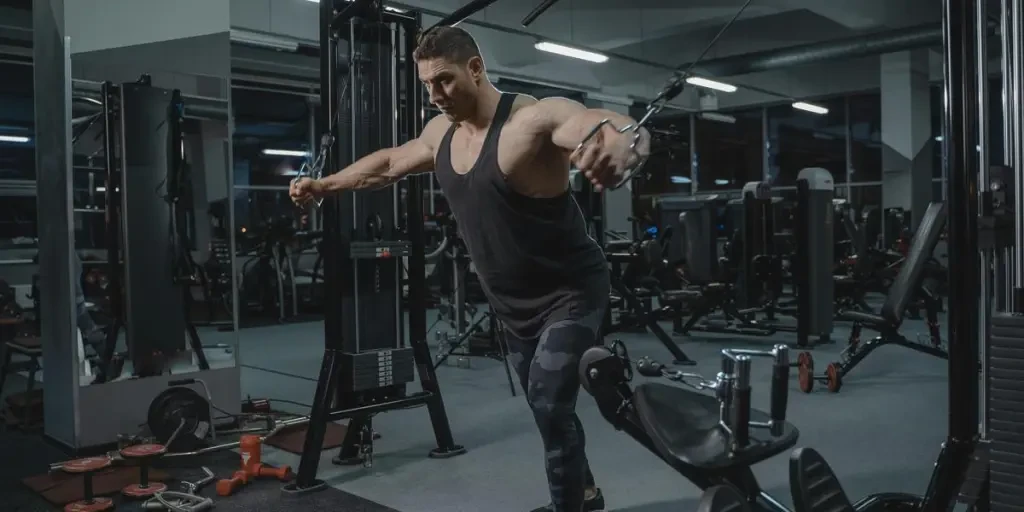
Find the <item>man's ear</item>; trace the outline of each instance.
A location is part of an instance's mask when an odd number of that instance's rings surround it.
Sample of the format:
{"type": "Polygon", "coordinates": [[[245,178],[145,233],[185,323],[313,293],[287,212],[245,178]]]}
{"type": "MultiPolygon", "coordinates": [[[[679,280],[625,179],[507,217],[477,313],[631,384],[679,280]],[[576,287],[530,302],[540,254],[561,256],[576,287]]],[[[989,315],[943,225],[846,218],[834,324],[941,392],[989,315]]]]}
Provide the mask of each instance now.
{"type": "Polygon", "coordinates": [[[483,61],[481,56],[473,56],[468,60],[467,64],[467,68],[474,79],[478,79],[483,75],[485,70],[483,61]]]}

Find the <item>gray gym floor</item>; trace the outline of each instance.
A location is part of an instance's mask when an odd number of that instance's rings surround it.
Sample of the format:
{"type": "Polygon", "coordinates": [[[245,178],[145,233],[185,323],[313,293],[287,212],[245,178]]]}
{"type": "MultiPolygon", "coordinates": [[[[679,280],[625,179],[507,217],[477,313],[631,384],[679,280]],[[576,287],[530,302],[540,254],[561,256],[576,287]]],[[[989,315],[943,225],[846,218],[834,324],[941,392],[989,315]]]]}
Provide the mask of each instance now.
{"type": "MultiPolygon", "coordinates": [[[[425,454],[436,445],[426,408],[387,412],[376,417],[373,426],[383,436],[376,444],[372,468],[334,466],[330,460],[337,450],[323,451],[319,476],[338,489],[403,512],[523,512],[548,502],[540,439],[521,390],[511,397],[505,372],[498,361],[474,358],[470,369],[443,366],[438,373],[455,441],[469,449],[467,454],[447,460],[428,459],[425,454]]],[[[809,396],[799,391],[795,374],[791,380],[789,418],[802,431],[798,446],[811,446],[822,452],[839,474],[850,497],[856,499],[868,493],[890,491],[922,493],[947,430],[946,362],[895,346],[879,348],[849,375],[840,394],[829,394],[822,384],[809,396]]],[[[690,511],[696,506],[699,490],[622,432],[616,431],[601,417],[591,397],[583,395],[577,407],[586,429],[589,460],[607,499],[608,510],[623,512],[690,511]]],[[[321,322],[244,329],[240,333],[243,393],[251,396],[311,403],[316,383],[257,369],[262,368],[316,379],[322,357],[323,329],[321,322]]],[[[712,377],[719,367],[718,350],[727,347],[762,347],[787,339],[788,333],[769,338],[742,338],[719,335],[678,338],[685,351],[700,364],[694,369],[712,377]]],[[[787,458],[783,454],[754,467],[762,486],[782,502],[789,505],[787,458]]],[[[625,334],[614,336],[627,342],[633,359],[646,355],[667,362],[669,354],[651,334],[625,334]]],[[[766,362],[754,363],[754,406],[767,409],[769,371],[766,362]]],[[[819,369],[835,358],[845,341],[848,326],[838,323],[834,336],[839,342],[813,350],[819,369]]],[[[259,494],[260,510],[292,510],[286,501],[270,504],[279,495],[272,481],[259,494]]],[[[36,452],[21,453],[9,448],[28,445],[24,438],[6,434],[0,440],[10,458],[41,456],[36,452]]],[[[300,457],[265,446],[264,462],[297,466],[300,457]]],[[[365,510],[343,495],[324,496],[324,509],[365,510]]],[[[906,321],[904,331],[910,338],[926,331],[922,321],[906,321]]],[[[3,472],[5,493],[18,489],[14,476],[3,472]]],[[[301,407],[278,403],[278,409],[306,413],[301,407]]],[[[208,333],[203,341],[223,341],[208,333]]],[[[20,383],[8,381],[9,389],[20,389],[20,383]]],[[[20,462],[4,459],[12,469],[20,462]]]]}
{"type": "MultiPolygon", "coordinates": [[[[425,454],[436,445],[426,409],[387,412],[375,417],[374,428],[384,436],[376,444],[373,468],[336,467],[329,462],[335,451],[324,451],[319,475],[335,487],[404,512],[521,512],[548,502],[540,440],[520,389],[513,398],[500,362],[476,358],[471,369],[442,367],[438,373],[455,441],[469,448],[467,454],[447,460],[428,459],[425,454]]],[[[855,500],[867,493],[890,491],[921,493],[927,485],[931,469],[946,434],[947,415],[946,362],[895,346],[877,349],[849,375],[840,394],[829,394],[822,384],[809,396],[800,392],[793,375],[788,418],[802,431],[798,446],[812,446],[824,454],[840,476],[849,496],[855,500]]],[[[602,418],[590,396],[582,396],[577,407],[587,432],[588,457],[611,510],[623,512],[685,511],[693,509],[700,494],[696,488],[622,432],[616,431],[602,418]]],[[[315,377],[321,361],[323,332],[321,322],[242,330],[240,356],[244,365],[315,377]]],[[[316,384],[247,367],[242,373],[243,394],[310,403],[316,384]]],[[[765,346],[793,335],[783,333],[771,338],[741,338],[718,335],[679,338],[685,351],[700,364],[695,369],[712,377],[718,368],[718,351],[723,347],[765,346]]],[[[782,455],[754,467],[763,488],[789,505],[787,458],[782,455]]],[[[645,355],[667,362],[668,354],[651,334],[617,335],[627,343],[633,358],[645,355]]],[[[845,342],[848,326],[838,323],[835,334],[838,343],[813,350],[818,368],[835,359],[845,342]]],[[[755,363],[754,405],[767,409],[768,365],[755,363]]],[[[272,450],[263,456],[270,463],[298,465],[298,456],[272,450]]],[[[927,331],[923,322],[908,320],[903,326],[908,338],[927,331]]]]}

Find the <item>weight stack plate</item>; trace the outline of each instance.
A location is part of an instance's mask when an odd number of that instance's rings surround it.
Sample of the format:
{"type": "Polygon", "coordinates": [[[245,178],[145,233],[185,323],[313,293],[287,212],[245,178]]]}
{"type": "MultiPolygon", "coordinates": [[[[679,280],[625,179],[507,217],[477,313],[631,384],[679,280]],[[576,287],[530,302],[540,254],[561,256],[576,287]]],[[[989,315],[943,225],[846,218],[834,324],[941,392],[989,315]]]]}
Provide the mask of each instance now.
{"type": "Polygon", "coordinates": [[[990,511],[995,512],[1024,512],[1024,315],[998,313],[993,315],[988,354],[988,410],[990,443],[990,511]]]}
{"type": "Polygon", "coordinates": [[[990,441],[986,439],[980,441],[976,447],[969,466],[965,481],[961,488],[960,494],[958,499],[959,503],[972,507],[980,500],[988,500],[987,495],[982,495],[985,491],[989,474],[990,460],[990,441]]]}
{"type": "Polygon", "coordinates": [[[411,383],[415,377],[415,363],[411,346],[404,348],[369,351],[358,353],[344,353],[342,359],[342,369],[341,386],[343,391],[367,391],[397,385],[411,383]]]}

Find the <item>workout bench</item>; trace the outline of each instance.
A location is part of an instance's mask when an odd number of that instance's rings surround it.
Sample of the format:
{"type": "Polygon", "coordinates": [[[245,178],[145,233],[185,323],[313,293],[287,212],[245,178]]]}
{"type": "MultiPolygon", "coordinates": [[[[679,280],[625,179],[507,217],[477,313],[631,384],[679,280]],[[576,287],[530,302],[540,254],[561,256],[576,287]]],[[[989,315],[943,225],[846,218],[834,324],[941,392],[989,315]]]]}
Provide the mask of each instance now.
{"type": "MultiPolygon", "coordinates": [[[[726,349],[722,351],[722,368],[715,381],[708,381],[697,375],[668,370],[656,365],[666,377],[688,384],[687,379],[699,379],[693,388],[711,390],[712,395],[660,383],[643,383],[631,389],[632,367],[624,344],[616,341],[611,347],[593,347],[583,354],[579,367],[582,385],[594,398],[603,416],[618,429],[624,431],[705,492],[722,484],[736,490],[752,510],[768,512],[789,512],[787,508],[761,490],[750,467],[792,447],[798,440],[798,430],[785,420],[788,397],[789,349],[783,344],[766,351],[726,349]],[[768,414],[750,407],[751,388],[750,367],[752,357],[769,357],[773,359],[771,410],[768,414]]],[[[647,369],[657,364],[647,360],[647,369]]]]}
{"type": "Polygon", "coordinates": [[[800,386],[802,391],[811,392],[815,381],[825,381],[830,392],[838,392],[846,375],[872,352],[879,347],[892,344],[944,359],[948,359],[948,352],[943,347],[938,324],[938,299],[923,286],[924,271],[936,247],[946,220],[946,207],[944,203],[934,201],[927,209],[905,259],[890,288],[879,314],[853,310],[840,311],[836,318],[854,322],[846,349],[841,354],[840,361],[830,363],[823,375],[815,375],[813,359],[808,351],[799,355],[800,386]],[[918,296],[925,299],[929,332],[929,343],[922,343],[905,337],[900,330],[908,304],[918,296]],[[864,343],[859,340],[864,327],[879,332],[878,336],[864,343]]]}
{"type": "Polygon", "coordinates": [[[611,347],[595,347],[584,353],[579,366],[582,386],[594,397],[603,416],[618,429],[624,431],[704,491],[696,512],[863,512],[915,510],[921,505],[921,497],[900,493],[873,494],[855,503],[850,502],[833,471],[818,453],[808,448],[795,449],[790,456],[790,487],[794,508],[790,510],[760,488],[750,467],[795,446],[799,436],[798,430],[785,420],[788,398],[789,348],[778,344],[771,350],[726,349],[722,351],[722,368],[715,380],[709,381],[698,375],[671,370],[645,357],[635,364],[642,375],[662,377],[714,393],[710,395],[660,383],[644,383],[631,390],[632,364],[624,345],[616,341],[611,347]],[[752,357],[768,357],[773,360],[770,413],[750,408],[750,365],[752,357]]]}

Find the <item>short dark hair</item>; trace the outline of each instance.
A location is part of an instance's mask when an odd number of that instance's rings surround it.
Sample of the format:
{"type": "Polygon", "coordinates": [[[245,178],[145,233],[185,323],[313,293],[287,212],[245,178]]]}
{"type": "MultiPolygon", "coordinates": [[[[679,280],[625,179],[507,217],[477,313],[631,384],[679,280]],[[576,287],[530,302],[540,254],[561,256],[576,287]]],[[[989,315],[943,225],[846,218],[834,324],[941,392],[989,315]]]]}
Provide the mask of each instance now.
{"type": "Polygon", "coordinates": [[[457,64],[465,64],[473,57],[481,57],[480,50],[473,36],[465,30],[457,27],[443,26],[428,30],[425,34],[421,35],[416,49],[413,55],[415,61],[430,59],[441,58],[457,64]]]}

